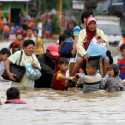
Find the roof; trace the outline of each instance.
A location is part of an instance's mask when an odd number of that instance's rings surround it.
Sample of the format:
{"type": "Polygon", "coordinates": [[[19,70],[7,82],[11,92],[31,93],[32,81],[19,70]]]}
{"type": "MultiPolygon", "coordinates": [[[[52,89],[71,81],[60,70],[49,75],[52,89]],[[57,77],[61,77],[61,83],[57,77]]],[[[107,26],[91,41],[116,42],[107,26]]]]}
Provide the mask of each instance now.
{"type": "Polygon", "coordinates": [[[110,21],[119,22],[120,20],[121,19],[115,16],[97,16],[95,17],[97,20],[110,21]]]}
{"type": "Polygon", "coordinates": [[[29,2],[31,0],[0,0],[0,2],[29,2]]]}

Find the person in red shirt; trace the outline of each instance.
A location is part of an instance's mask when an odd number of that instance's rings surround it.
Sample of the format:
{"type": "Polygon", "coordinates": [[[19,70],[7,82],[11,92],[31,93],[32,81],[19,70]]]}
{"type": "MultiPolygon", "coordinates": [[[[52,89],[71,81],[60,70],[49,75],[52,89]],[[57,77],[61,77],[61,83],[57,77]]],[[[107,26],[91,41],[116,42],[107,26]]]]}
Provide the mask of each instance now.
{"type": "Polygon", "coordinates": [[[67,90],[68,88],[68,81],[72,78],[66,77],[66,73],[68,69],[68,61],[64,58],[60,58],[59,62],[58,62],[54,76],[52,82],[52,88],[56,90],[67,90]]]}

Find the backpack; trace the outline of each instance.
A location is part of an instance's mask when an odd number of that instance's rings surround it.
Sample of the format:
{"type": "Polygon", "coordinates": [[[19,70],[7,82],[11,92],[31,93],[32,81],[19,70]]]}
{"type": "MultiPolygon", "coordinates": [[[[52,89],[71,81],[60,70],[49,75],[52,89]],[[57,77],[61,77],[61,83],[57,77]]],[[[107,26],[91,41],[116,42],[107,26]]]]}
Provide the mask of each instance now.
{"type": "Polygon", "coordinates": [[[60,56],[63,57],[68,58],[72,57],[73,41],[72,38],[69,38],[65,40],[61,43],[60,48],[60,56]]]}

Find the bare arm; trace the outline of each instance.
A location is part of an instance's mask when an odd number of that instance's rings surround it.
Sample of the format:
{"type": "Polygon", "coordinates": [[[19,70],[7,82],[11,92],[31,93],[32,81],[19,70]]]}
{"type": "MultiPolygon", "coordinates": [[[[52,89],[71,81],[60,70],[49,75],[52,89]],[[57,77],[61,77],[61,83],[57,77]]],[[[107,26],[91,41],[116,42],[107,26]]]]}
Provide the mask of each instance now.
{"type": "Polygon", "coordinates": [[[11,73],[10,68],[10,64],[12,63],[8,58],[5,62],[5,70],[8,76],[11,80],[15,80],[15,74],[11,73]]]}

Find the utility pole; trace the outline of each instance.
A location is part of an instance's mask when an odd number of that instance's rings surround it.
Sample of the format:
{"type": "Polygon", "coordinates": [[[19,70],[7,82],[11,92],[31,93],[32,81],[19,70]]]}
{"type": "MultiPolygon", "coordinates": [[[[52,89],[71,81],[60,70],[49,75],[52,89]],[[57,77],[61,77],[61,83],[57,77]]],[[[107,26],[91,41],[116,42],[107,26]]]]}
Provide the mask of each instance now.
{"type": "Polygon", "coordinates": [[[57,6],[57,14],[58,12],[60,22],[61,22],[62,12],[62,0],[56,0],[57,6]]]}

